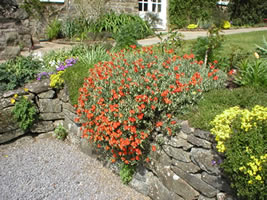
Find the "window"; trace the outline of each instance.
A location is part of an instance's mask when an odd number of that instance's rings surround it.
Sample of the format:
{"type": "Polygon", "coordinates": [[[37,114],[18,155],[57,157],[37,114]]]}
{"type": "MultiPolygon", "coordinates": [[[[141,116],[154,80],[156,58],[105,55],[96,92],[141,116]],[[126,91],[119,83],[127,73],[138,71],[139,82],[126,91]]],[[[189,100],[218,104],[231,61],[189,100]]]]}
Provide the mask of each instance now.
{"type": "Polygon", "coordinates": [[[139,11],[144,11],[144,12],[148,11],[148,0],[139,0],[139,5],[138,3],[139,7],[139,11]]]}
{"type": "Polygon", "coordinates": [[[152,12],[159,12],[157,13],[161,12],[161,0],[152,0],[152,12]]]}

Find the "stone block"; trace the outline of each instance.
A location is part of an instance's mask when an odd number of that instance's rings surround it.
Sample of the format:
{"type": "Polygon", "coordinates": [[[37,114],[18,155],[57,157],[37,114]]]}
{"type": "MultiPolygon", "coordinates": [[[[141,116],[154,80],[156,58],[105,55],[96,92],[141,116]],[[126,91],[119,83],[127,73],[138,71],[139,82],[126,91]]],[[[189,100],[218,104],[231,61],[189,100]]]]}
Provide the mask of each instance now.
{"type": "Polygon", "coordinates": [[[172,167],[172,169],[176,175],[177,175],[183,179],[186,182],[198,191],[205,196],[209,197],[210,198],[215,197],[218,192],[217,189],[216,189],[208,184],[197,177],[191,174],[184,171],[177,167],[172,167]]]}
{"type": "Polygon", "coordinates": [[[175,193],[180,196],[184,199],[186,200],[190,200],[197,199],[198,195],[199,197],[199,192],[197,191],[187,183],[180,177],[173,172],[170,168],[164,167],[160,167],[159,165],[158,173],[158,177],[159,179],[167,189],[175,193]]]}
{"type": "Polygon", "coordinates": [[[52,121],[40,121],[35,123],[34,123],[32,127],[30,128],[31,132],[36,133],[42,133],[49,132],[54,130],[54,126],[52,121]]]}
{"type": "Polygon", "coordinates": [[[178,136],[180,135],[173,137],[166,143],[169,145],[173,147],[178,148],[182,147],[183,149],[184,150],[188,150],[192,148],[193,146],[193,145],[189,143],[184,139],[180,137],[178,136]]]}
{"type": "Polygon", "coordinates": [[[219,175],[217,176],[211,175],[205,172],[204,171],[201,175],[202,180],[221,191],[229,193],[231,193],[231,191],[230,184],[226,182],[226,181],[223,177],[219,175]]]}
{"type": "Polygon", "coordinates": [[[49,90],[49,91],[38,94],[38,97],[41,99],[51,99],[55,97],[55,91],[53,90],[49,90]]]}
{"type": "Polygon", "coordinates": [[[188,173],[196,173],[202,170],[196,165],[191,162],[187,163],[180,161],[176,160],[172,160],[172,165],[174,165],[174,166],[179,168],[184,171],[188,173]]]}
{"type": "Polygon", "coordinates": [[[20,129],[16,129],[16,130],[9,131],[2,133],[0,133],[0,144],[11,141],[12,140],[20,136],[25,134],[25,132],[24,131],[20,129]]]}
{"type": "Polygon", "coordinates": [[[195,137],[196,136],[190,135],[189,135],[187,139],[188,142],[198,147],[201,147],[207,149],[211,149],[212,145],[211,143],[203,139],[195,137]]]}
{"type": "Polygon", "coordinates": [[[179,148],[175,148],[171,146],[167,145],[163,145],[163,148],[167,155],[168,155],[177,160],[185,162],[191,162],[190,158],[190,154],[187,152],[179,148]]]}
{"type": "Polygon", "coordinates": [[[214,137],[210,132],[201,130],[200,129],[196,129],[194,132],[194,134],[195,136],[206,140],[210,142],[213,142],[214,141],[214,137]]]}
{"type": "Polygon", "coordinates": [[[50,84],[50,80],[48,79],[44,79],[40,81],[34,81],[36,82],[29,83],[25,85],[25,88],[29,89],[30,92],[37,94],[44,92],[45,92],[51,89],[49,85],[50,84]]]}
{"type": "Polygon", "coordinates": [[[212,175],[219,175],[220,173],[219,167],[218,166],[213,164],[214,162],[215,161],[220,159],[218,155],[216,155],[216,153],[210,150],[206,150],[199,148],[192,148],[190,154],[191,152],[191,158],[193,162],[197,165],[203,170],[212,175]]]}
{"type": "Polygon", "coordinates": [[[40,119],[46,121],[57,120],[64,119],[64,115],[61,111],[60,113],[40,113],[39,118],[40,119]]]}
{"type": "Polygon", "coordinates": [[[57,113],[62,112],[62,105],[60,100],[56,99],[39,99],[39,101],[37,102],[39,109],[41,113],[57,113]]]}

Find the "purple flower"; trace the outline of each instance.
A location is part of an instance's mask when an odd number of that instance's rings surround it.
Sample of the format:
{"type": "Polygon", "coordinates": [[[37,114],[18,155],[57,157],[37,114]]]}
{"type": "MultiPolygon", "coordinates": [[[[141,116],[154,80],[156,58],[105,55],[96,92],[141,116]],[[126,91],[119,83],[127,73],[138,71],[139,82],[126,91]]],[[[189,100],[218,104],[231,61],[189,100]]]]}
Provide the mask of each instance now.
{"type": "Polygon", "coordinates": [[[45,75],[46,78],[49,77],[50,74],[46,72],[42,72],[37,75],[37,80],[41,80],[43,76],[44,77],[45,75]]]}

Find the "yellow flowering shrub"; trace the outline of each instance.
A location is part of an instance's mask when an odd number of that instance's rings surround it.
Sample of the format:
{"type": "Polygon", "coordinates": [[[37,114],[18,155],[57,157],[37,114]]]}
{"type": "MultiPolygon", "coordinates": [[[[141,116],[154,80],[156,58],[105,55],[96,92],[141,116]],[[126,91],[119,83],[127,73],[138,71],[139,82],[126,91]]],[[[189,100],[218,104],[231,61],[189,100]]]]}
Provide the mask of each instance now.
{"type": "Polygon", "coordinates": [[[225,29],[229,29],[231,27],[231,23],[228,21],[224,21],[223,24],[223,28],[225,29]]]}
{"type": "Polygon", "coordinates": [[[211,132],[215,137],[217,144],[217,148],[219,152],[224,153],[225,158],[222,165],[223,170],[229,177],[231,181],[231,186],[237,191],[237,195],[245,199],[264,199],[267,190],[266,185],[267,163],[267,107],[257,105],[250,110],[246,109],[241,109],[238,107],[233,107],[226,110],[221,114],[216,116],[214,120],[211,123],[212,127],[211,132]]]}
{"type": "Polygon", "coordinates": [[[64,83],[64,78],[63,80],[62,76],[64,73],[64,71],[58,71],[56,74],[52,74],[50,77],[50,87],[55,88],[60,88],[64,83]]]}
{"type": "Polygon", "coordinates": [[[189,29],[194,29],[198,27],[198,25],[194,24],[190,24],[186,27],[189,29]]]}

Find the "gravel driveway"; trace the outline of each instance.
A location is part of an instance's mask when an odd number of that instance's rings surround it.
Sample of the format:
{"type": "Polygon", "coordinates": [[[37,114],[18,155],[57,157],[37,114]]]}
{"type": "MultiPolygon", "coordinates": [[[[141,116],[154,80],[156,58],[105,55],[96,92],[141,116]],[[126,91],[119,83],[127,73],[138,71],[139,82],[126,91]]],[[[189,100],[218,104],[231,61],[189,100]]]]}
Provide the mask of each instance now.
{"type": "Polygon", "coordinates": [[[96,160],[82,153],[75,147],[67,143],[52,138],[36,139],[28,136],[18,140],[13,143],[0,146],[0,199],[3,200],[62,200],[132,200],[148,200],[149,198],[142,195],[121,183],[120,178],[115,175],[109,170],[105,168],[96,160]]]}

